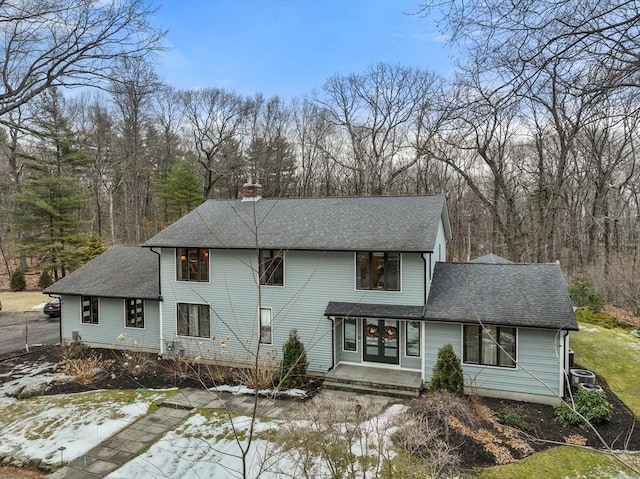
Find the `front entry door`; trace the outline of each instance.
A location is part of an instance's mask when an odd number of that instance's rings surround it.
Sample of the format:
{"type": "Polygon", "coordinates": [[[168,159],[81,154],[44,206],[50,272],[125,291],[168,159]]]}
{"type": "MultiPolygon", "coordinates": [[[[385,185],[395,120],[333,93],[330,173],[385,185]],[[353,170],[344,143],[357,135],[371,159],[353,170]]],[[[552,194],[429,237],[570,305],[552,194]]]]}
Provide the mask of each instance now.
{"type": "Polygon", "coordinates": [[[365,346],[362,358],[366,361],[394,364],[399,364],[399,335],[398,320],[392,320],[364,319],[363,324],[364,329],[363,336],[365,339],[365,346]]]}

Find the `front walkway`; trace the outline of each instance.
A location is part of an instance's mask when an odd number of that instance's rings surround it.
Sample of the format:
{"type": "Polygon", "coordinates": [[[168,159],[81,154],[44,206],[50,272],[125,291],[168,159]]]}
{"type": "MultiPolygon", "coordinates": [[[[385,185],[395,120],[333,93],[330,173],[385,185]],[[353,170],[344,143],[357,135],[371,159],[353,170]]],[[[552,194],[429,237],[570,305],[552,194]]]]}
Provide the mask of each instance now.
{"type": "Polygon", "coordinates": [[[119,468],[156,442],[165,434],[187,418],[191,414],[190,410],[165,407],[159,407],[156,411],[140,419],[92,449],[84,455],[74,460],[67,466],[48,476],[53,479],[97,479],[102,478],[119,468]]]}
{"type": "MultiPolygon", "coordinates": [[[[238,396],[227,393],[216,393],[205,390],[186,388],[162,403],[154,412],[143,417],[95,447],[63,468],[50,475],[50,479],[100,479],[118,469],[157,442],[163,435],[172,430],[198,409],[224,409],[234,413],[251,415],[254,403],[254,396],[238,396]]],[[[282,418],[286,410],[297,402],[262,398],[258,398],[257,413],[258,417],[282,418]]]]}

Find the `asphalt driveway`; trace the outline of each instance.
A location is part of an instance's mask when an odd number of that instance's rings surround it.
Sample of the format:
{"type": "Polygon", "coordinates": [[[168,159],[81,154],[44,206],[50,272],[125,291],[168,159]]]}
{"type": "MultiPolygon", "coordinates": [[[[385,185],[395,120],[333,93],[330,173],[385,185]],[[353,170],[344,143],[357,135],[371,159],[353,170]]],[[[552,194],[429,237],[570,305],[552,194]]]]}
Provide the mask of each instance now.
{"type": "Polygon", "coordinates": [[[25,345],[50,345],[59,343],[60,331],[60,318],[51,319],[41,311],[31,312],[8,312],[0,311],[0,354],[5,354],[25,350],[25,345]]]}

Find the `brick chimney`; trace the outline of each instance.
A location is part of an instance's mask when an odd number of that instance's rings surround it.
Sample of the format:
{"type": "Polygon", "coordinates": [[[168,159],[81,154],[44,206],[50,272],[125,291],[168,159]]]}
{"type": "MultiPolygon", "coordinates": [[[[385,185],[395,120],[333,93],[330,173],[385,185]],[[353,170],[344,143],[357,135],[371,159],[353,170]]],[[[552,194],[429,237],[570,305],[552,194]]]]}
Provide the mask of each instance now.
{"type": "Polygon", "coordinates": [[[242,201],[259,201],[262,197],[262,186],[258,183],[254,183],[250,178],[247,183],[243,184],[242,195],[242,201]]]}

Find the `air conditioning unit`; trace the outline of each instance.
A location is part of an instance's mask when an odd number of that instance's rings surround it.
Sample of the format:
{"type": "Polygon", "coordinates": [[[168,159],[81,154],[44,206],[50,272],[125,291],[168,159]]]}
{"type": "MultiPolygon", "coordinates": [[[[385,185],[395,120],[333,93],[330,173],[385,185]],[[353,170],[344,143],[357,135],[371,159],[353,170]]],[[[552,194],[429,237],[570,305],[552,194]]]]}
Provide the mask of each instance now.
{"type": "Polygon", "coordinates": [[[588,370],[574,368],[576,369],[570,369],[570,383],[573,388],[578,388],[580,384],[596,385],[596,378],[594,373],[588,370]]]}
{"type": "Polygon", "coordinates": [[[80,335],[78,331],[72,331],[72,340],[75,341],[80,341],[81,339],[80,335]]]}
{"type": "Polygon", "coordinates": [[[580,383],[578,389],[583,389],[589,391],[597,391],[601,393],[603,392],[603,390],[601,386],[587,383],[580,383]]]}

